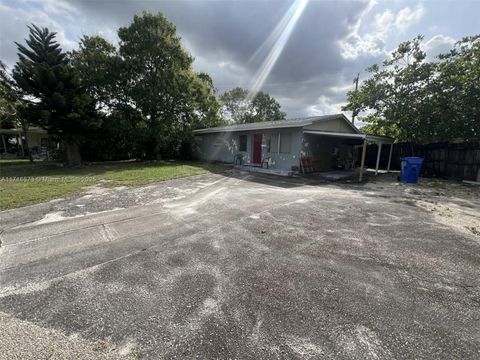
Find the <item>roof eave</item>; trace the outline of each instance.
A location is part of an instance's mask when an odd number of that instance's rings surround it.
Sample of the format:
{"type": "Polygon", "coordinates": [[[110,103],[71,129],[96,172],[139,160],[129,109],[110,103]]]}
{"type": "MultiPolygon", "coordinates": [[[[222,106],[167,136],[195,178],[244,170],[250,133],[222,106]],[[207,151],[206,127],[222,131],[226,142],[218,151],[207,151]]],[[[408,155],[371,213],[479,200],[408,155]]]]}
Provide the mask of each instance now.
{"type": "Polygon", "coordinates": [[[365,134],[365,138],[367,141],[376,142],[389,143],[393,143],[394,141],[394,139],[390,137],[383,136],[371,135],[365,134]]]}
{"type": "Polygon", "coordinates": [[[352,124],[350,120],[342,113],[327,115],[312,117],[301,119],[296,123],[288,122],[290,123],[282,124],[277,122],[273,123],[259,123],[255,126],[254,122],[251,127],[242,127],[242,125],[235,125],[202,129],[198,129],[193,131],[194,134],[223,133],[221,132],[243,132],[261,130],[275,129],[282,128],[302,128],[306,126],[311,125],[315,123],[319,123],[340,118],[344,120],[353,130],[357,134],[362,134],[360,130],[352,124]]]}
{"type": "Polygon", "coordinates": [[[305,130],[302,132],[309,134],[326,136],[351,139],[366,140],[367,142],[388,143],[393,143],[394,139],[389,137],[381,136],[370,135],[361,133],[355,133],[337,132],[321,130],[305,130]]]}
{"type": "Polygon", "coordinates": [[[312,123],[312,122],[307,124],[301,123],[303,124],[290,124],[280,125],[276,124],[275,126],[261,126],[249,128],[213,128],[201,129],[193,130],[193,134],[219,133],[226,132],[244,132],[262,130],[271,130],[281,128],[301,128],[312,123]]]}

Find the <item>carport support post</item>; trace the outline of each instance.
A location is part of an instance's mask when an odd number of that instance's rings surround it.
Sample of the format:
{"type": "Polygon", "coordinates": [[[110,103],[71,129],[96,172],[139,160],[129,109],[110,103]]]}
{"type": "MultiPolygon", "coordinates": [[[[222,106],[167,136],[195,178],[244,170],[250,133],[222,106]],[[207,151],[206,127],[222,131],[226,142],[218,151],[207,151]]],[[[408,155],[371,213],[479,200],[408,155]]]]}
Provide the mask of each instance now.
{"type": "Polygon", "coordinates": [[[378,143],[378,148],[376,164],[375,173],[376,177],[378,174],[379,167],[380,161],[380,159],[382,147],[382,142],[378,143]]]}
{"type": "Polygon", "coordinates": [[[365,138],[363,144],[362,148],[362,152],[360,168],[359,178],[359,182],[361,182],[363,178],[364,168],[365,161],[366,155],[367,145],[367,141],[365,138]]]}
{"type": "Polygon", "coordinates": [[[387,173],[389,173],[390,169],[392,156],[393,150],[393,148],[394,144],[392,143],[391,142],[390,147],[389,156],[387,168],[387,173]]]}

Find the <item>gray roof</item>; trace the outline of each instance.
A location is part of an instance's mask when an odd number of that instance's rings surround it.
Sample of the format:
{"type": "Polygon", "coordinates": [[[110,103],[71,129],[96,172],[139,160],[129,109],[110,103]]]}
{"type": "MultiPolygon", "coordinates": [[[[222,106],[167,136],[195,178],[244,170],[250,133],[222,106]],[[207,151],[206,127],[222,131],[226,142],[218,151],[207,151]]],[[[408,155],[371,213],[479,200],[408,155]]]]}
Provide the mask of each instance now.
{"type": "MultiPolygon", "coordinates": [[[[233,132],[254,130],[258,130],[282,128],[287,128],[302,127],[319,122],[333,120],[339,118],[346,120],[348,124],[351,124],[343,114],[334,114],[332,115],[316,116],[283,120],[272,121],[243,124],[238,124],[226,126],[194,130],[193,133],[196,134],[215,133],[222,132],[233,132]]],[[[352,128],[357,132],[359,131],[352,124],[352,128]]]]}

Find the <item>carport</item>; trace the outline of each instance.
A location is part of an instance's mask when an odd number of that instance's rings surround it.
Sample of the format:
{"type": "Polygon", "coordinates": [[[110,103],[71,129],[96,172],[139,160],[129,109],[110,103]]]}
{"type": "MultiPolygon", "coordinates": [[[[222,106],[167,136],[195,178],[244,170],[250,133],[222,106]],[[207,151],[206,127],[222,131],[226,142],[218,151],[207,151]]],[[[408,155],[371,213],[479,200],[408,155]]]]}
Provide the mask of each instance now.
{"type": "Polygon", "coordinates": [[[393,147],[392,145],[394,141],[392,138],[383,136],[378,136],[356,133],[335,132],[318,130],[310,130],[304,129],[303,133],[310,135],[335,139],[333,138],[345,140],[344,142],[361,148],[361,159],[359,175],[359,181],[360,183],[363,179],[365,168],[365,159],[368,144],[377,144],[378,148],[375,171],[375,175],[378,175],[381,155],[383,145],[389,145],[389,155],[387,169],[387,174],[390,170],[393,147]]]}

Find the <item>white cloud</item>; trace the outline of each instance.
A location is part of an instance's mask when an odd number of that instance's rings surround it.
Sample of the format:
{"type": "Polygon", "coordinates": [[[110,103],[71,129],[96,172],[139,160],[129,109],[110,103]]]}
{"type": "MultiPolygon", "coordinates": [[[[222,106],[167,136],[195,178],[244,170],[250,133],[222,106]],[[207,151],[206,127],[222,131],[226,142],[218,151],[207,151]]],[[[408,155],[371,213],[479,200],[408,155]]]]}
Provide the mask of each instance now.
{"type": "MultiPolygon", "coordinates": [[[[45,11],[43,7],[30,6],[30,3],[34,5],[38,3],[27,2],[27,7],[23,8],[18,8],[10,7],[0,3],[0,18],[2,19],[0,27],[0,52],[2,60],[10,67],[17,61],[16,48],[12,42],[24,43],[24,40],[27,26],[33,24],[44,27],[48,27],[52,31],[57,33],[56,39],[65,51],[71,50],[77,46],[77,42],[69,38],[66,34],[64,28],[45,11]]],[[[44,6],[49,6],[47,2],[44,6]]]]}
{"type": "Polygon", "coordinates": [[[413,11],[410,7],[406,7],[398,12],[396,17],[395,24],[396,29],[402,32],[406,30],[414,24],[420,21],[424,14],[425,10],[423,6],[419,4],[413,11]]]}
{"type": "Polygon", "coordinates": [[[395,15],[389,10],[387,10],[382,13],[379,13],[375,15],[375,26],[377,30],[378,31],[382,32],[381,31],[385,32],[389,31],[392,26],[393,23],[395,23],[395,15]]]}
{"type": "Polygon", "coordinates": [[[369,53],[374,51],[376,46],[371,40],[372,39],[363,38],[359,35],[362,26],[365,19],[376,5],[377,1],[373,0],[369,0],[367,5],[359,15],[356,22],[349,26],[349,32],[345,38],[339,41],[340,48],[342,57],[346,59],[354,59],[358,57],[361,53],[369,53]]]}
{"type": "Polygon", "coordinates": [[[450,47],[457,41],[451,37],[440,34],[434,36],[430,39],[424,43],[424,47],[425,51],[431,51],[436,49],[444,45],[448,45],[450,47]]]}
{"type": "Polygon", "coordinates": [[[60,16],[71,21],[76,21],[76,16],[80,15],[78,10],[71,4],[61,0],[42,0],[41,5],[42,9],[45,13],[50,14],[57,16],[60,16]]]}
{"type": "Polygon", "coordinates": [[[353,82],[349,83],[336,85],[329,88],[330,91],[335,94],[345,94],[350,90],[352,90],[353,86],[353,82]]]}
{"type": "Polygon", "coordinates": [[[456,40],[451,37],[440,34],[434,36],[427,41],[422,44],[422,50],[426,52],[427,56],[427,60],[430,61],[434,59],[438,54],[447,52],[452,48],[456,41],[456,40]]]}
{"type": "Polygon", "coordinates": [[[425,12],[424,7],[420,4],[414,9],[407,7],[403,8],[396,13],[388,9],[373,16],[373,21],[367,22],[372,15],[371,13],[377,3],[371,0],[368,6],[360,15],[355,25],[351,27],[351,32],[343,39],[339,43],[343,58],[352,60],[357,58],[362,55],[377,56],[388,53],[385,47],[385,43],[390,35],[395,32],[403,33],[422,18],[425,12]]]}
{"type": "Polygon", "coordinates": [[[345,103],[335,103],[328,97],[321,95],[318,99],[316,104],[312,105],[308,108],[308,115],[314,116],[317,115],[326,115],[330,114],[341,113],[341,108],[345,103]]]}

